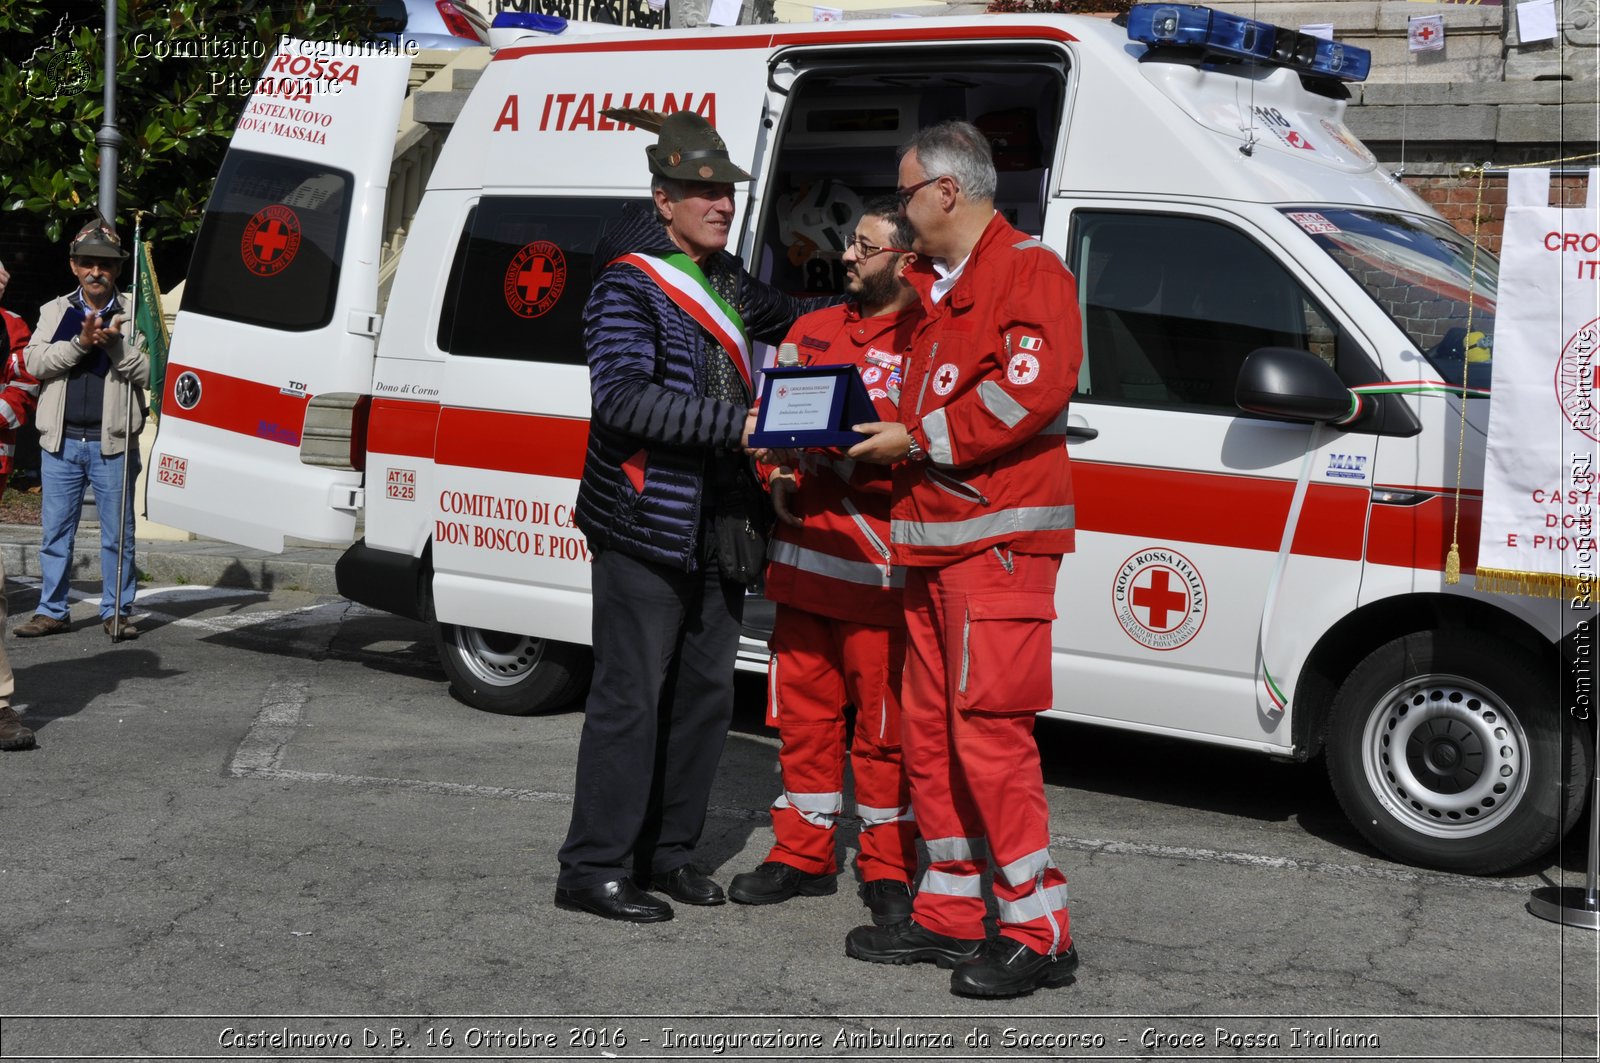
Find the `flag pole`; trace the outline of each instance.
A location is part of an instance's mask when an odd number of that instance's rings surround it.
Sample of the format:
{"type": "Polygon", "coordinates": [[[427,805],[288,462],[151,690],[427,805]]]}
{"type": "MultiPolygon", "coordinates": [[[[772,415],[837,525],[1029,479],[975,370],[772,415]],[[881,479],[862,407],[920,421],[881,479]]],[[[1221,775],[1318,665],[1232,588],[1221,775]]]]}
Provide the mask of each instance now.
{"type": "MultiPolygon", "coordinates": [[[[112,619],[110,635],[113,642],[120,642],[123,637],[124,612],[122,598],[127,542],[126,532],[132,469],[138,443],[132,431],[135,384],[129,378],[126,382],[127,399],[125,408],[123,461],[118,524],[116,584],[114,594],[114,615],[112,619]]],[[[141,248],[141,232],[143,211],[135,211],[135,227],[133,239],[134,260],[130,290],[128,319],[131,324],[129,342],[138,336],[137,305],[141,271],[144,257],[141,248]]]]}

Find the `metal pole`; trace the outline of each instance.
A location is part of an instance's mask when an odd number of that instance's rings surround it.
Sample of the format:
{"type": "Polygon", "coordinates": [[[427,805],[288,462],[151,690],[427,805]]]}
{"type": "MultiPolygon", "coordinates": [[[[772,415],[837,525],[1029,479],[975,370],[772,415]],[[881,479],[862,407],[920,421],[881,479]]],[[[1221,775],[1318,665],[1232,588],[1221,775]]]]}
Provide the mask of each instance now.
{"type": "MultiPolygon", "coordinates": [[[[122,605],[122,591],[126,552],[126,521],[131,490],[130,476],[133,456],[137,451],[138,443],[132,431],[134,396],[134,386],[131,380],[126,380],[127,402],[125,409],[125,433],[123,463],[118,522],[116,586],[114,593],[114,613],[110,634],[113,642],[121,642],[124,616],[122,605]]],[[[134,258],[127,319],[131,327],[128,342],[131,347],[133,337],[137,332],[138,297],[142,256],[140,252],[141,214],[136,212],[133,242],[134,258]]]]}
{"type": "MultiPolygon", "coordinates": [[[[1600,727],[1596,727],[1594,777],[1591,785],[1592,795],[1586,884],[1584,888],[1554,885],[1535,889],[1526,905],[1528,911],[1537,917],[1570,926],[1600,931],[1600,727]]],[[[1569,720],[1566,726],[1583,727],[1583,721],[1569,720]]]]}
{"type": "Polygon", "coordinates": [[[115,227],[119,149],[124,141],[116,127],[116,92],[117,0],[105,0],[104,80],[103,121],[96,134],[96,143],[99,149],[99,212],[109,228],[115,227]]]}

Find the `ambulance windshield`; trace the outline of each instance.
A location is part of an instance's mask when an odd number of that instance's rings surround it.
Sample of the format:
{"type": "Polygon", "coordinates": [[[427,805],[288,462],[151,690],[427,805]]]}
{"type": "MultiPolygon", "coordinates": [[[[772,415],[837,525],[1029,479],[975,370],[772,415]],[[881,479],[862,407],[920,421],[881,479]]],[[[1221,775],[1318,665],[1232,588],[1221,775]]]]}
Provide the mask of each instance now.
{"type": "Polygon", "coordinates": [[[1315,211],[1287,209],[1284,213],[1353,277],[1403,331],[1445,381],[1459,386],[1465,357],[1468,388],[1490,387],[1492,342],[1498,277],[1496,260],[1480,248],[1474,261],[1472,242],[1442,221],[1382,211],[1325,208],[1315,211]]]}

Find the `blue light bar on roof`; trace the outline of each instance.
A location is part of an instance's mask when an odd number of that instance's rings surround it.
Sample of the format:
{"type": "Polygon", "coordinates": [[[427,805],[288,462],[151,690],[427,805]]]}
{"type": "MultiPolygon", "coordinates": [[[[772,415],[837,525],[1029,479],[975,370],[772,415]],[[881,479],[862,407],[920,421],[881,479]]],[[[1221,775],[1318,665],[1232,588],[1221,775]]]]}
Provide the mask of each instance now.
{"type": "Polygon", "coordinates": [[[1312,75],[1352,81],[1364,81],[1370,69],[1371,55],[1367,49],[1326,41],[1287,29],[1200,6],[1172,4],[1144,3],[1132,5],[1127,18],[1128,39],[1146,44],[1151,48],[1190,48],[1214,55],[1290,67],[1312,75]]]}
{"type": "Polygon", "coordinates": [[[525,29],[554,35],[562,33],[568,27],[568,20],[562,17],[531,12],[501,11],[492,21],[491,28],[504,28],[525,29]]]}

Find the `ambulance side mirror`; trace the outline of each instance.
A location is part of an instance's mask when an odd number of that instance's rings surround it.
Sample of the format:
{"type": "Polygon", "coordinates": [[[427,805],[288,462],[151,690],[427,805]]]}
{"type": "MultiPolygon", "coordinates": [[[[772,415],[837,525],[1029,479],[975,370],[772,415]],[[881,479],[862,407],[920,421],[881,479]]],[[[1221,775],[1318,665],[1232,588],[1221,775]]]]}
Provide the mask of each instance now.
{"type": "Polygon", "coordinates": [[[1244,411],[1304,422],[1340,421],[1351,414],[1353,403],[1352,394],[1330,365],[1319,357],[1303,350],[1281,347],[1268,347],[1255,350],[1244,361],[1236,381],[1235,402],[1244,411]]]}

